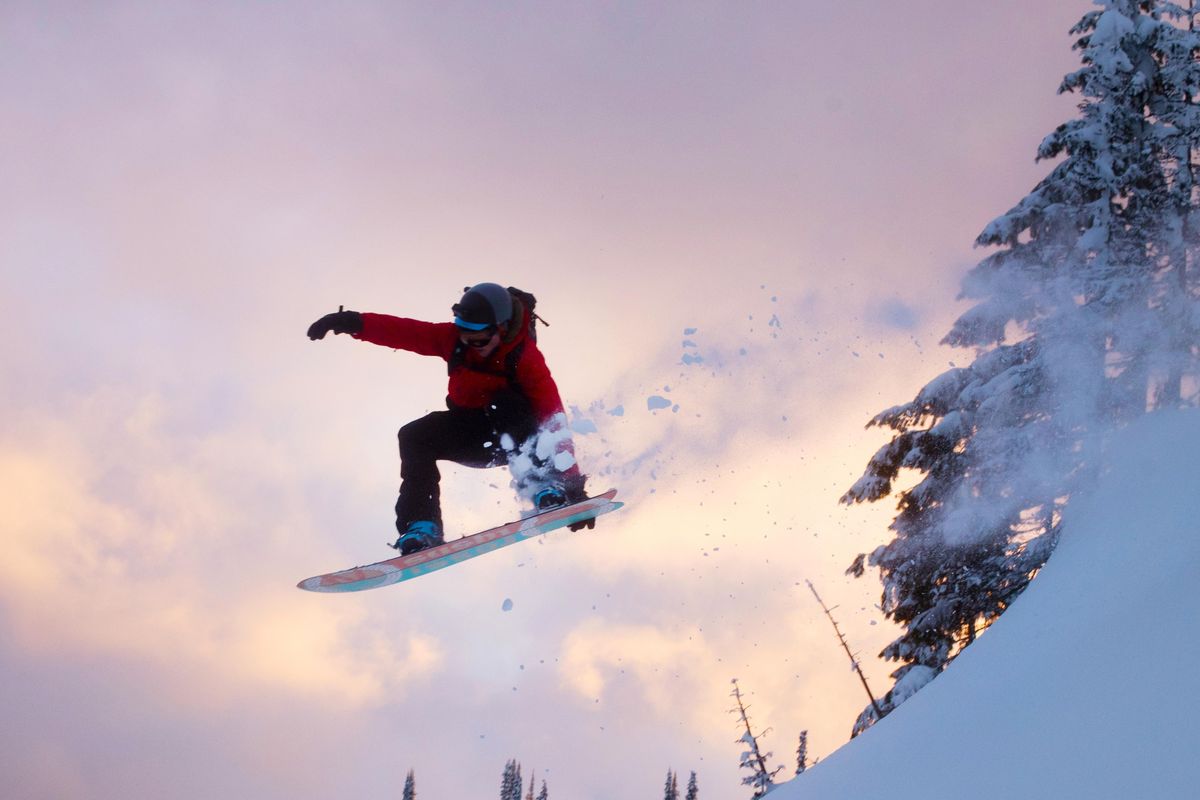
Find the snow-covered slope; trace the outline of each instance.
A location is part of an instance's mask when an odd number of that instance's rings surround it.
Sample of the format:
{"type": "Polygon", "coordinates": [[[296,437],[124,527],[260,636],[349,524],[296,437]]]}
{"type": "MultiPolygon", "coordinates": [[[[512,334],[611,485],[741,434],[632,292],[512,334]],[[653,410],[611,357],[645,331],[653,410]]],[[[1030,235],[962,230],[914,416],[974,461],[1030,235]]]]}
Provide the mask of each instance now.
{"type": "Polygon", "coordinates": [[[772,800],[854,799],[927,800],[934,798],[1176,798],[1200,796],[1193,771],[1200,752],[1200,705],[1194,680],[1200,657],[1200,414],[1175,413],[1148,418],[1120,434],[1110,448],[1116,464],[1093,495],[1071,504],[1059,548],[1042,573],[1002,619],[944,673],[886,719],[806,773],[771,793],[772,800]]]}

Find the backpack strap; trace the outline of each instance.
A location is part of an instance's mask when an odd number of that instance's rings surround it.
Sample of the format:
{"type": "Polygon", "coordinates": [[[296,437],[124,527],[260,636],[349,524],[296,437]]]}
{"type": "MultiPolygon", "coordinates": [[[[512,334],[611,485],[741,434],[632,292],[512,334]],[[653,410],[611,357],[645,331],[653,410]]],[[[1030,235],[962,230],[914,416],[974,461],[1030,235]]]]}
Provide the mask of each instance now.
{"type": "Polygon", "coordinates": [[[517,376],[517,366],[523,354],[528,339],[523,339],[505,355],[504,368],[502,372],[468,364],[466,358],[468,346],[464,344],[461,340],[457,342],[447,363],[447,375],[452,374],[456,369],[461,368],[492,375],[502,375],[506,378],[513,389],[519,391],[517,376]]]}
{"type": "Polygon", "coordinates": [[[459,339],[455,345],[450,356],[447,360],[447,371],[448,375],[452,374],[458,367],[465,366],[466,345],[459,339]]]}

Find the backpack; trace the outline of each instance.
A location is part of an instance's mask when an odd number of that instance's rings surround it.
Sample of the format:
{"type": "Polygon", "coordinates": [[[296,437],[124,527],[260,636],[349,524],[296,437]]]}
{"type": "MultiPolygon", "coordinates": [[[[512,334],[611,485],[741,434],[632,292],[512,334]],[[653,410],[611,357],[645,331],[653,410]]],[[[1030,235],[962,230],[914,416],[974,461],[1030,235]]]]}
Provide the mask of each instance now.
{"type": "Polygon", "coordinates": [[[537,337],[536,324],[539,320],[545,326],[550,326],[547,322],[535,313],[535,309],[537,301],[534,295],[512,286],[507,287],[508,292],[522,304],[526,311],[528,316],[528,337],[536,343],[537,337]]]}

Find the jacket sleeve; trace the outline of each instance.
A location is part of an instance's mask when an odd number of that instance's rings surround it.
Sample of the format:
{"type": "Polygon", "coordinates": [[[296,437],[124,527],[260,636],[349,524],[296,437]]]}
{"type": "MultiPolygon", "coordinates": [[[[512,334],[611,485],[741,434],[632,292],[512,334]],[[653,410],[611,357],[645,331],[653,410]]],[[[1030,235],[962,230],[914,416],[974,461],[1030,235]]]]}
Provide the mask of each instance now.
{"type": "Polygon", "coordinates": [[[529,399],[539,426],[543,431],[552,431],[556,444],[555,453],[570,454],[569,466],[560,470],[568,485],[574,487],[571,491],[580,496],[572,499],[579,499],[583,496],[585,479],[575,458],[574,444],[566,420],[564,408],[558,389],[540,351],[534,346],[527,348],[517,366],[517,380],[522,390],[529,399]]]}
{"type": "Polygon", "coordinates": [[[374,313],[362,313],[363,329],[354,338],[375,344],[408,351],[422,355],[439,357],[449,360],[457,339],[457,334],[453,323],[434,323],[374,313]]]}
{"type": "Polygon", "coordinates": [[[518,362],[516,372],[517,383],[530,402],[532,409],[540,425],[548,422],[554,415],[564,412],[564,407],[556,384],[540,351],[534,346],[527,346],[518,362]]]}

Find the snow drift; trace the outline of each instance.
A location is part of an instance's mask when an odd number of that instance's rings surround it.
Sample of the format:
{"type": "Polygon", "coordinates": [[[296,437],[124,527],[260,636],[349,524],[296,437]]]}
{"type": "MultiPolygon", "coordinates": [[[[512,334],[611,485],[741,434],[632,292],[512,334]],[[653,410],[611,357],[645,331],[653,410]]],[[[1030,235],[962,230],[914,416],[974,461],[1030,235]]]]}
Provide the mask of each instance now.
{"type": "Polygon", "coordinates": [[[1011,609],[941,675],[894,713],[807,772],[771,793],[772,800],[839,798],[911,800],[970,796],[974,800],[1025,798],[1160,798],[1194,796],[1193,762],[1200,751],[1194,673],[1200,658],[1200,612],[1196,596],[1200,575],[1200,414],[1176,412],[1151,415],[1115,436],[1107,451],[1112,468],[1089,496],[1077,498],[1068,508],[1061,543],[1045,568],[1011,609]]]}

